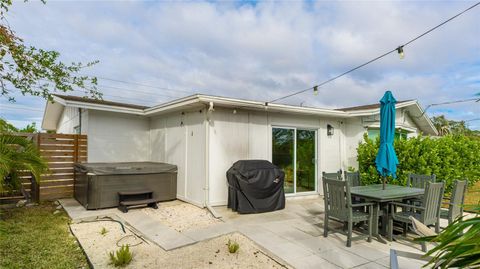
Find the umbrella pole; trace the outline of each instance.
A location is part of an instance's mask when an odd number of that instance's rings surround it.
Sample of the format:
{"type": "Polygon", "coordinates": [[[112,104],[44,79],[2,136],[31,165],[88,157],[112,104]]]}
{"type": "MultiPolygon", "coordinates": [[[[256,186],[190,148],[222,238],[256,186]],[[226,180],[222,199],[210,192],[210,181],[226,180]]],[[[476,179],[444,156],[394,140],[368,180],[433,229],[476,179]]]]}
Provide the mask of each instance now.
{"type": "Polygon", "coordinates": [[[383,177],[383,190],[387,189],[386,188],[386,177],[383,177]]]}

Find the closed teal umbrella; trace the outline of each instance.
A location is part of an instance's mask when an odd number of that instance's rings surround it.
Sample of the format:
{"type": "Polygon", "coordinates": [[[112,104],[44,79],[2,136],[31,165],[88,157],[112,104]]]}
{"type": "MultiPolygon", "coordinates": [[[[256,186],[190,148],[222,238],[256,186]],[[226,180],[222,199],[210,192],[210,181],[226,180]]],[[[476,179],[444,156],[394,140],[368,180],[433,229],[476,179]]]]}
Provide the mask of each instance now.
{"type": "Polygon", "coordinates": [[[383,189],[385,189],[385,182],[387,175],[396,178],[396,174],[397,166],[399,163],[393,146],[395,134],[395,127],[396,107],[395,109],[396,100],[390,91],[386,91],[380,102],[380,147],[375,161],[377,170],[383,178],[383,189]]]}

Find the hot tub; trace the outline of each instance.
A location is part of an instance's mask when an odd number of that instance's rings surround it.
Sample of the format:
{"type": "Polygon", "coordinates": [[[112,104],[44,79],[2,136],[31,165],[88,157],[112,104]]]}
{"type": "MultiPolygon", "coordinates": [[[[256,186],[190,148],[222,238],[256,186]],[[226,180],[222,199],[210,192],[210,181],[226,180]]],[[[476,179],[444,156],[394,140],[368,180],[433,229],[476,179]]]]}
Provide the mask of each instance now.
{"type": "Polygon", "coordinates": [[[159,201],[166,201],[176,199],[177,180],[177,168],[175,165],[155,162],[121,162],[117,163],[83,163],[75,165],[74,196],[86,209],[95,209],[117,207],[119,203],[118,192],[126,192],[150,190],[153,191],[153,198],[159,201]]]}

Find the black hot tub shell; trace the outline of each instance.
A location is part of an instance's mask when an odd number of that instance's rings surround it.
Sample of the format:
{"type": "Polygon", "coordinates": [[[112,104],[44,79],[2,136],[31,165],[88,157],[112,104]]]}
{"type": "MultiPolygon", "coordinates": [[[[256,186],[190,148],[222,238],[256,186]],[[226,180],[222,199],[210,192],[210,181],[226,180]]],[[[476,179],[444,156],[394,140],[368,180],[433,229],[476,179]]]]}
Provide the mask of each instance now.
{"type": "Polygon", "coordinates": [[[175,165],[155,162],[120,162],[116,163],[84,163],[75,165],[74,197],[78,201],[87,209],[96,209],[113,207],[117,207],[119,202],[118,192],[125,192],[149,190],[153,191],[153,198],[159,201],[166,201],[176,199],[177,185],[177,168],[175,165]]]}

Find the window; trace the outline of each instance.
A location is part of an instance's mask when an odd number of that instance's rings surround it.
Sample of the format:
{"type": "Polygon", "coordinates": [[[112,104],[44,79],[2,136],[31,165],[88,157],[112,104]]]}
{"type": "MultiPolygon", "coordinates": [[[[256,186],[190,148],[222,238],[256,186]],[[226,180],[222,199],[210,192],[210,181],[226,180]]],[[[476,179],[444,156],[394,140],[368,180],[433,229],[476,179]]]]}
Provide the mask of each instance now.
{"type": "MultiPolygon", "coordinates": [[[[369,139],[374,140],[378,137],[380,136],[380,129],[378,128],[368,128],[368,137],[369,139]]],[[[395,134],[395,139],[407,139],[408,133],[408,131],[401,129],[396,129],[395,134]]]]}
{"type": "Polygon", "coordinates": [[[279,167],[285,172],[285,182],[284,188],[286,193],[292,193],[311,192],[316,190],[316,130],[274,127],[272,130],[272,162],[279,167]]]}

